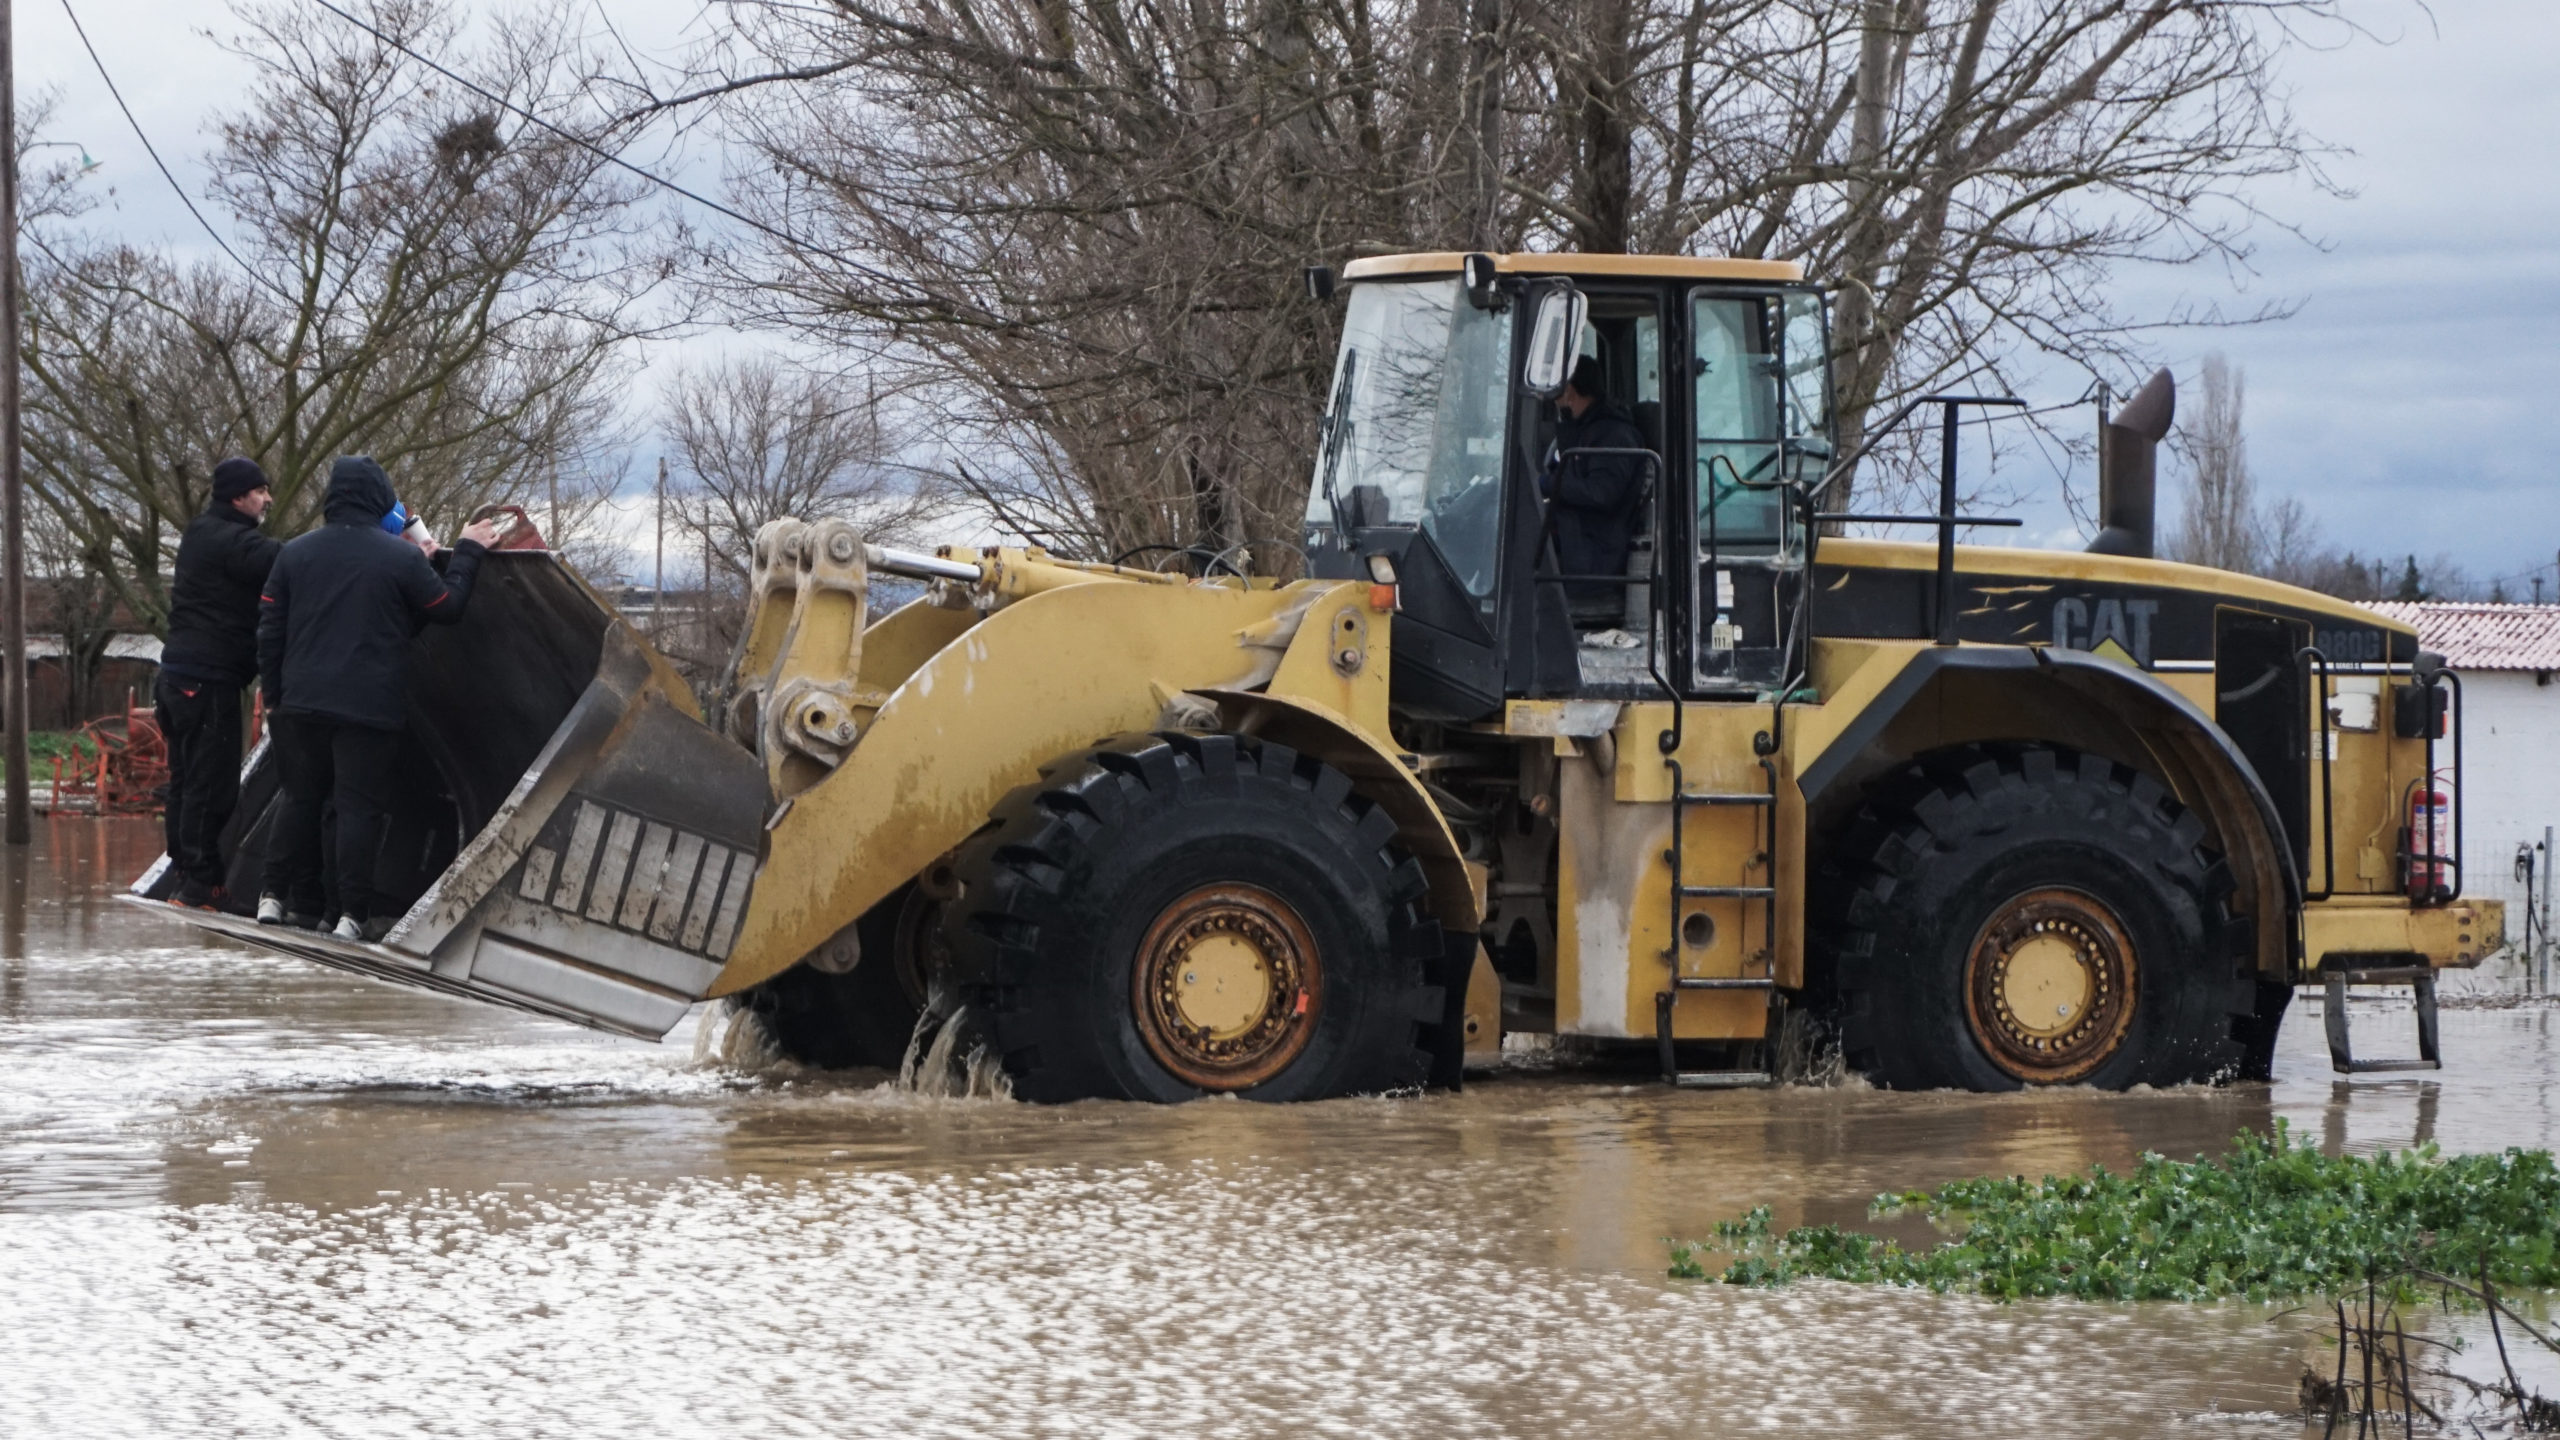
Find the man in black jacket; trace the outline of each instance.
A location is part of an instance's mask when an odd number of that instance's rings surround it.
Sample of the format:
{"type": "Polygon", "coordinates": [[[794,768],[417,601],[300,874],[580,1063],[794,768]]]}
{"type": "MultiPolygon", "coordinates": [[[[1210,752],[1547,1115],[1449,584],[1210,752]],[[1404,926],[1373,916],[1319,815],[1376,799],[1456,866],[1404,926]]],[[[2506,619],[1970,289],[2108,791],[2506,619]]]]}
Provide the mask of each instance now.
{"type": "Polygon", "coordinates": [[[257,635],[258,671],[274,720],[285,795],[270,844],[259,919],[267,924],[321,913],[322,808],[334,801],[338,938],[375,940],[388,930],[389,918],[372,915],[374,875],[407,711],[407,668],[411,643],[424,625],[461,620],[481,557],[497,533],[486,520],[466,527],[441,577],[422,551],[385,527],[398,502],[384,469],[368,456],[336,460],[324,501],[324,525],[285,546],[268,579],[257,635]]]}
{"type": "MultiPolygon", "coordinates": [[[[1549,469],[1542,479],[1558,565],[1565,575],[1623,575],[1642,519],[1639,512],[1648,466],[1636,455],[1570,455],[1577,449],[1642,450],[1649,443],[1632,417],[1605,400],[1598,357],[1581,356],[1557,402],[1559,411],[1549,469]]],[[[1601,584],[1567,585],[1568,600],[1579,622],[1600,619],[1612,624],[1624,605],[1625,587],[1601,584]]]]}
{"type": "Polygon", "coordinates": [[[172,904],[218,910],[225,903],[225,863],[217,841],[238,803],[243,689],[257,675],[256,639],[261,589],[282,546],[257,529],[272,499],[268,478],[254,461],[235,456],[214,467],[209,506],[186,528],[176,552],[165,639],[155,691],[156,713],[168,750],[170,777],[164,813],[167,853],[181,880],[172,904]]]}

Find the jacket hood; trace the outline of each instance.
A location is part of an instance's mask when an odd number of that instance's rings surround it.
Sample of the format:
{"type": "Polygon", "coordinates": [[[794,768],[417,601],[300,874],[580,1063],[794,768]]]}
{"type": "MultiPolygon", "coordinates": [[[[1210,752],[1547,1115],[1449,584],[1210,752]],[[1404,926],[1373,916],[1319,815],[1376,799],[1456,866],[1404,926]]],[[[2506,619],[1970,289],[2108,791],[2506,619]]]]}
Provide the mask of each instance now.
{"type": "Polygon", "coordinates": [[[333,462],[323,507],[325,519],[333,523],[349,522],[376,525],[398,502],[392,483],[383,468],[369,456],[344,456],[333,462]]]}

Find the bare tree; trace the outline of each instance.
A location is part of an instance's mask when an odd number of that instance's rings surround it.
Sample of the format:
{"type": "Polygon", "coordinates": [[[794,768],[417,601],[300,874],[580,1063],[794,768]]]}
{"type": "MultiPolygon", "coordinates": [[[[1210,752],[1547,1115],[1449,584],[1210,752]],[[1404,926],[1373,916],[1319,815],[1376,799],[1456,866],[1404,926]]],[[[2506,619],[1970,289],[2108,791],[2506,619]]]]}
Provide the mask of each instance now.
{"type": "Polygon", "coordinates": [[[741,0],[714,85],[758,162],[736,174],[739,199],[786,241],[719,256],[736,314],[902,359],[968,453],[1000,457],[964,477],[1012,527],[1086,550],[1293,534],[1328,367],[1330,320],[1295,298],[1297,266],[1374,249],[1577,245],[1797,259],[1838,291],[1835,370],[1844,443],[1859,444],[1876,409],[1957,376],[1992,385],[2017,353],[2057,354],[2105,374],[2126,368],[2136,327],[2106,303],[2105,275],[2120,260],[2244,263],[2255,211],[2242,191],[2270,175],[2319,172],[2275,85],[2276,62],[2300,25],[2341,23],[2333,0],[1872,0],[1829,6],[1790,0],[1229,0],[1132,10],[1098,0],[1008,0],[957,9],[928,0],[741,0]]]}
{"type": "Polygon", "coordinates": [[[857,393],[842,377],[791,368],[770,356],[678,373],[664,389],[662,432],[684,479],[673,496],[672,513],[688,534],[708,541],[718,564],[736,576],[746,575],[751,541],[763,524],[781,517],[850,519],[879,539],[898,543],[914,539],[918,524],[934,512],[933,500],[894,462],[897,450],[877,395],[857,393]]]}
{"type": "Polygon", "coordinates": [[[753,537],[764,524],[781,517],[851,519],[878,542],[914,541],[942,507],[932,484],[898,461],[899,441],[885,420],[882,400],[840,377],[760,358],[677,374],[664,389],[661,428],[678,480],[669,498],[670,521],[706,564],[697,635],[675,637],[666,643],[699,676],[709,676],[725,661],[741,621],[753,537]]]}
{"type": "Polygon", "coordinates": [[[2300,174],[2326,184],[2276,85],[2277,56],[2297,25],[2343,25],[2333,4],[2199,0],[1971,0],[1941,7],[1918,0],[1864,0],[1852,17],[1848,7],[1770,7],[1782,33],[1820,50],[1787,67],[1781,124],[1751,127],[1743,145],[1718,145],[1697,233],[1739,253],[1795,255],[1838,288],[1835,377],[1844,445],[1860,444],[1874,409],[1961,376],[1995,380],[2018,351],[2062,356],[2102,376],[2127,369],[2139,324],[2107,303],[2106,276],[2121,261],[2244,264],[2258,211],[2245,192],[2271,175],[2300,174]]]}
{"type": "Polygon", "coordinates": [[[2300,498],[2287,495],[2262,508],[2256,522],[2255,556],[2261,573],[2283,582],[2313,588],[2328,588],[2320,583],[2336,558],[2321,541],[2318,524],[2300,498]]]}
{"type": "Polygon", "coordinates": [[[2164,544],[2166,558],[2265,577],[2357,601],[2471,598],[2481,589],[2452,557],[2441,553],[2422,563],[2410,554],[2394,565],[2378,557],[2368,560],[2327,544],[2309,507],[2296,495],[2261,504],[2247,459],[2244,418],[2245,374],[2216,352],[2205,357],[2189,422],[2181,428],[2181,445],[2193,473],[2181,506],[2181,523],[2164,544]]]}
{"type": "Polygon", "coordinates": [[[582,505],[600,499],[626,342],[644,329],[644,294],[664,274],[632,209],[639,192],[589,149],[517,120],[412,61],[400,47],[441,54],[484,90],[610,141],[613,126],[582,98],[599,61],[578,49],[561,12],[496,20],[473,48],[446,0],[369,0],[358,11],[387,41],[305,6],[243,6],[233,46],[251,75],[238,107],[213,117],[208,209],[229,219],[235,263],[189,265],[58,218],[32,228],[28,250],[27,451],[32,492],[136,613],[159,623],[168,541],[206,501],[211,464],[233,452],[259,459],[275,483],[274,527],[289,534],[315,521],[328,464],[340,453],[371,453],[385,463],[410,506],[449,529],[481,502],[542,497],[563,484],[582,505]]]}
{"type": "Polygon", "coordinates": [[[2293,527],[2299,519],[2298,508],[2281,516],[2260,512],[2247,459],[2244,426],[2245,376],[2217,351],[2204,357],[2196,401],[2188,410],[2189,420],[2180,426],[2184,452],[2192,473],[2184,496],[2180,523],[2164,548],[2167,558],[2239,572],[2257,572],[2285,546],[2298,543],[2295,536],[2271,534],[2278,526],[2293,527]]]}
{"type": "Polygon", "coordinates": [[[31,577],[30,628],[59,636],[68,717],[74,724],[103,710],[97,684],[109,644],[117,633],[116,594],[105,576],[86,563],[78,538],[41,508],[29,507],[26,540],[31,577]]]}
{"type": "Polygon", "coordinates": [[[1330,319],[1300,293],[1299,266],[1366,248],[1518,239],[1517,220],[1491,183],[1509,153],[1499,86],[1511,25],[1498,4],[1427,0],[1391,7],[1236,0],[1173,8],[1003,0],[988,9],[953,10],[925,0],[846,0],[829,7],[745,5],[732,39],[739,67],[835,68],[828,78],[735,92],[733,122],[760,162],[734,189],[760,220],[809,243],[727,252],[722,272],[738,315],[796,327],[845,352],[894,352],[959,456],[947,468],[1012,530],[1074,552],[1108,555],[1145,542],[1224,546],[1272,537],[1293,548],[1304,500],[1314,417],[1331,358],[1330,319]]]}

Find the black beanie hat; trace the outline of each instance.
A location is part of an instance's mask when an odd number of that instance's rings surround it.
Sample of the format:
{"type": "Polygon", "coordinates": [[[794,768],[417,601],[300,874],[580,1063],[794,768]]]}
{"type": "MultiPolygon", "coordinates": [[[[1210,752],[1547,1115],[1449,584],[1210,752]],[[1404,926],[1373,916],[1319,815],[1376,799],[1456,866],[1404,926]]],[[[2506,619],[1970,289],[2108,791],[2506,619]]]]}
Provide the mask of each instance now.
{"type": "Polygon", "coordinates": [[[1605,382],[1601,361],[1597,355],[1579,355],[1567,382],[1575,392],[1589,399],[1598,400],[1605,397],[1605,382]]]}
{"type": "Polygon", "coordinates": [[[269,479],[257,463],[245,457],[233,457],[224,460],[215,466],[212,473],[212,498],[218,502],[235,500],[254,490],[269,487],[269,479]]]}

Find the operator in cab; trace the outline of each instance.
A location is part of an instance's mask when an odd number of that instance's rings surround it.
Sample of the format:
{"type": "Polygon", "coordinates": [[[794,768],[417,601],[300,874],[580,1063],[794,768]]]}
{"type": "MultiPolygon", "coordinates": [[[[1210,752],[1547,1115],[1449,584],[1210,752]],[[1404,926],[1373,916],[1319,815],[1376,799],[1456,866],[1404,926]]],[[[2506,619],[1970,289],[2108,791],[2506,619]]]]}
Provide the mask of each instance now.
{"type": "MultiPolygon", "coordinates": [[[[1634,454],[1572,456],[1577,449],[1642,450],[1648,445],[1641,429],[1629,414],[1607,400],[1599,358],[1580,356],[1558,400],[1557,428],[1539,489],[1548,502],[1549,523],[1560,571],[1572,575],[1623,575],[1642,521],[1640,509],[1647,466],[1634,454]]],[[[1586,583],[1566,586],[1568,603],[1578,623],[1614,624],[1626,600],[1622,586],[1586,583]]]]}
{"type": "Polygon", "coordinates": [[[334,462],[324,503],[324,525],[285,546],[267,580],[257,636],[258,671],[273,719],[284,794],[270,845],[259,922],[317,924],[328,907],[338,911],[337,939],[378,941],[392,918],[373,915],[371,883],[388,813],[408,707],[407,672],[411,642],[427,623],[458,623],[466,609],[481,556],[497,540],[494,524],[484,520],[465,527],[441,575],[415,538],[404,538],[409,519],[382,467],[370,457],[349,456],[334,462]],[[334,806],[335,897],[323,893],[323,810],[334,806]]]}

